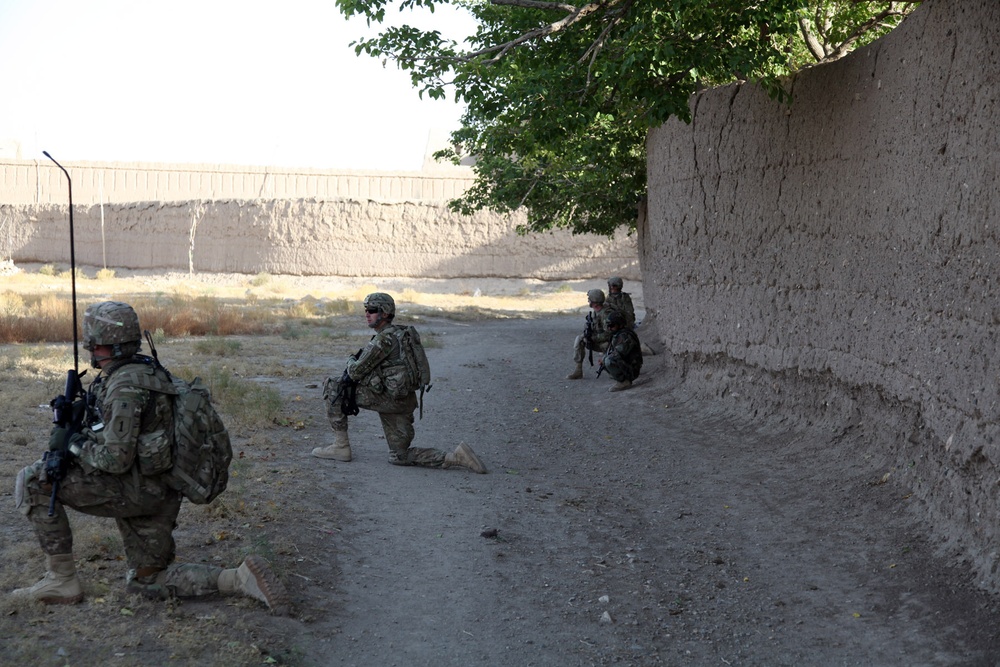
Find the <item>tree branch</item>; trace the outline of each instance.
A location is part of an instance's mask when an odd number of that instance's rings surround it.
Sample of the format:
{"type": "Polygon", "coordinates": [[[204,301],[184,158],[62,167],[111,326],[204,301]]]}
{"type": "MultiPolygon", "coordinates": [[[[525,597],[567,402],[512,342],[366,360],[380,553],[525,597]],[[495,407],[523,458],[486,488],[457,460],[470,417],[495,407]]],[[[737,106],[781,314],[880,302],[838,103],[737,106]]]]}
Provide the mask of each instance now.
{"type": "Polygon", "coordinates": [[[833,49],[826,59],[828,61],[836,60],[847,54],[851,45],[859,39],[863,34],[886,18],[899,13],[890,7],[884,10],[856,28],[847,38],[833,49]]]}
{"type": "MultiPolygon", "coordinates": [[[[584,62],[591,53],[591,65],[602,47],[607,36],[613,27],[615,27],[628,12],[635,0],[626,0],[621,10],[616,12],[614,16],[598,37],[590,46],[578,60],[578,64],[584,62]]],[[[589,81],[589,67],[588,69],[588,83],[589,81]]]]}
{"type": "Polygon", "coordinates": [[[498,54],[484,62],[488,64],[492,64],[500,60],[513,48],[536,39],[562,31],[591,14],[611,7],[617,4],[622,0],[612,0],[608,2],[592,3],[578,7],[554,2],[542,2],[538,0],[488,0],[491,4],[566,11],[567,15],[560,20],[527,32],[516,38],[504,43],[491,46],[468,54],[459,59],[459,62],[468,62],[478,57],[494,53],[498,54]]]}
{"type": "Polygon", "coordinates": [[[798,22],[802,36],[808,49],[817,62],[821,62],[826,56],[825,50],[813,34],[809,27],[808,21],[804,18],[800,18],[798,22]]]}

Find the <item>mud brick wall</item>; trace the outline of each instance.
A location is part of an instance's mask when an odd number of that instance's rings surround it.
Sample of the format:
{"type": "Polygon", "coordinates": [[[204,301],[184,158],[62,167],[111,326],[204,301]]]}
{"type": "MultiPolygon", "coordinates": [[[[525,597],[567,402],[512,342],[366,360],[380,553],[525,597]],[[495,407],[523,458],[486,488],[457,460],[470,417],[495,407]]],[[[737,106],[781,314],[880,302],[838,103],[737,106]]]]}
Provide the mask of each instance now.
{"type": "MultiPolygon", "coordinates": [[[[449,210],[446,202],[461,195],[472,184],[472,171],[463,168],[422,172],[355,172],[214,165],[190,165],[82,162],[65,164],[73,179],[74,219],[77,264],[126,268],[305,275],[437,278],[498,277],[564,280],[594,278],[601,286],[609,275],[619,275],[629,282],[641,280],[636,236],[622,232],[612,239],[593,235],[574,235],[566,231],[519,236],[515,229],[526,221],[524,214],[500,215],[487,211],[464,217],[449,210]]],[[[67,187],[64,174],[49,161],[0,160],[0,261],[60,263],[69,262],[67,187]]]]}
{"type": "Polygon", "coordinates": [[[727,366],[711,383],[721,400],[730,398],[717,383],[763,407],[838,411],[841,432],[864,428],[870,441],[890,449],[886,469],[914,490],[948,553],[971,560],[987,586],[998,589],[997,555],[1000,550],[998,370],[1000,366],[1000,131],[1000,4],[992,0],[927,1],[892,34],[842,60],[802,72],[791,83],[792,105],[778,104],[753,85],[735,85],[702,93],[693,99],[693,124],[670,122],[649,133],[649,211],[639,230],[646,307],[656,313],[657,337],[689,377],[699,368],[727,366]]]}

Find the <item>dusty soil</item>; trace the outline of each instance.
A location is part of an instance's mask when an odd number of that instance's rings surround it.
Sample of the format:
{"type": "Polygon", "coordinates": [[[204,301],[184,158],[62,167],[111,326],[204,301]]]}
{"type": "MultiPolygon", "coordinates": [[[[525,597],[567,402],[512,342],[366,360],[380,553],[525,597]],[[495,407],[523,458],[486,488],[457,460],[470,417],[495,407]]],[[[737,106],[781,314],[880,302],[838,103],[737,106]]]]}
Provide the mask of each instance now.
{"type": "Polygon", "coordinates": [[[459,325],[442,320],[423,324],[444,343],[430,354],[438,378],[417,427],[416,445],[449,448],[463,441],[473,446],[492,470],[489,475],[390,466],[376,417],[364,412],[350,425],[356,460],[346,465],[309,459],[309,445],[328,438],[321,422],[303,434],[298,489],[302,511],[289,519],[305,558],[289,580],[297,597],[297,617],[279,628],[302,665],[710,665],[994,665],[1000,657],[995,625],[997,601],[975,590],[967,572],[938,559],[909,503],[908,490],[881,480],[849,451],[806,432],[758,433],[753,424],[719,416],[710,404],[674,405],[657,380],[662,356],[647,359],[646,380],[625,393],[607,394],[608,378],[568,381],[570,341],[581,323],[575,316],[459,325]]]}
{"type": "MultiPolygon", "coordinates": [[[[237,478],[251,504],[227,531],[207,539],[183,512],[177,536],[181,560],[213,559],[242,532],[266,544],[295,601],[291,617],[273,618],[252,601],[207,599],[173,604],[137,602],[116,595],[123,569],[119,556],[84,555],[88,600],[80,606],[40,611],[6,606],[0,619],[0,655],[43,664],[241,664],[433,666],[450,665],[994,665],[1000,661],[996,599],[977,590],[968,570],[937,553],[908,489],[889,477],[853,442],[804,430],[766,426],[708,401],[680,400],[666,379],[664,356],[647,357],[642,379],[629,391],[609,395],[610,379],[587,367],[584,381],[563,380],[572,367],[570,344],[582,325],[581,315],[528,315],[524,318],[463,322],[430,316],[419,321],[436,378],[413,444],[450,449],[463,441],[473,446],[491,470],[489,475],[391,466],[377,416],[364,411],[349,424],[355,460],[346,464],[314,459],[309,450],[330,440],[318,386],[344,362],[298,351],[293,340],[281,344],[295,373],[257,378],[278,388],[303,418],[279,434],[239,439],[237,451],[254,462],[253,479],[237,478]],[[230,633],[234,652],[204,651],[178,640],[211,625],[213,634],[230,633]],[[121,606],[133,638],[101,646],[102,626],[121,622],[121,606]]],[[[27,522],[5,502],[0,550],[26,559],[18,584],[37,571],[27,522]]],[[[360,319],[341,345],[355,350],[369,335],[360,319]]]]}

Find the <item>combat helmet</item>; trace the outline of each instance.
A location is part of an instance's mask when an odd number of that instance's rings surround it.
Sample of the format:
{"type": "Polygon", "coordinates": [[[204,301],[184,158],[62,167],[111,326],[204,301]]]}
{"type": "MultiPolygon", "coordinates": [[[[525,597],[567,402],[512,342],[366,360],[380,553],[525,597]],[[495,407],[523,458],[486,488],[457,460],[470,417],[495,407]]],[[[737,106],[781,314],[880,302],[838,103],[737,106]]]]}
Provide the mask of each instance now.
{"type": "Polygon", "coordinates": [[[620,291],[623,287],[623,278],[616,276],[611,276],[607,282],[609,289],[617,287],[620,291]]]}
{"type": "Polygon", "coordinates": [[[365,297],[363,304],[365,309],[376,308],[384,315],[390,317],[394,317],[395,311],[395,304],[393,298],[387,293],[376,292],[372,293],[365,297]]]}
{"type": "Polygon", "coordinates": [[[137,353],[141,346],[141,332],[137,315],[131,306],[122,302],[107,301],[89,306],[84,313],[83,324],[83,349],[93,352],[95,346],[103,345],[112,346],[112,358],[127,358],[137,353]]]}
{"type": "Polygon", "coordinates": [[[587,292],[588,301],[593,304],[603,304],[605,301],[605,295],[603,291],[599,289],[592,289],[587,292]]]}
{"type": "Polygon", "coordinates": [[[624,314],[616,310],[612,310],[607,317],[607,324],[609,328],[613,327],[624,328],[626,327],[626,319],[624,314]]]}

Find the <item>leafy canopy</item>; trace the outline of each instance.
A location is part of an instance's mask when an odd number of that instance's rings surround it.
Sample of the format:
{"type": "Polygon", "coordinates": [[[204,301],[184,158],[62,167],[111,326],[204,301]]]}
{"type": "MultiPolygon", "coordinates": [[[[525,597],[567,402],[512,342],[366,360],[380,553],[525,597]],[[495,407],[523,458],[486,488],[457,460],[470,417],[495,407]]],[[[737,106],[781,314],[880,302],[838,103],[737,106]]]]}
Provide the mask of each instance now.
{"type": "Polygon", "coordinates": [[[689,97],[700,88],[742,80],[756,81],[777,99],[787,99],[781,78],[805,64],[834,59],[890,30],[914,6],[914,2],[868,2],[859,0],[574,0],[336,0],[344,16],[364,16],[370,24],[382,24],[391,5],[402,11],[451,4],[471,12],[479,27],[463,45],[435,30],[419,30],[408,25],[385,26],[376,37],[355,41],[355,51],[388,61],[407,71],[421,95],[443,100],[451,88],[456,100],[467,105],[461,128],[452,134],[452,148],[436,154],[457,163],[466,155],[475,157],[475,184],[450,205],[465,215],[484,208],[507,213],[523,207],[527,213],[526,232],[560,228],[610,235],[622,225],[634,230],[638,207],[646,193],[646,131],[673,117],[690,122],[689,97]]]}

